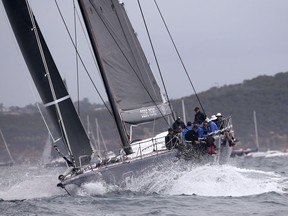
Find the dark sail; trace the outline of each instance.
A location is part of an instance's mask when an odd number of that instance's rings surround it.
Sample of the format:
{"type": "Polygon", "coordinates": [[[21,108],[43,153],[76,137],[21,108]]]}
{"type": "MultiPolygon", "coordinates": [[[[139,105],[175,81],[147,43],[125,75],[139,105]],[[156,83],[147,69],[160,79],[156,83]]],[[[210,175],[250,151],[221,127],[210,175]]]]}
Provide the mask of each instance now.
{"type": "Polygon", "coordinates": [[[89,30],[90,39],[96,53],[102,76],[105,77],[108,87],[106,86],[110,92],[121,116],[121,120],[127,123],[134,124],[150,121],[161,117],[170,114],[169,105],[163,102],[160,92],[160,89],[153,75],[143,51],[125,11],[123,4],[118,2],[118,0],[78,0],[83,13],[84,19],[89,30]]]}
{"type": "Polygon", "coordinates": [[[70,153],[70,160],[77,166],[89,164],[92,152],[89,140],[77,113],[56,66],[43,37],[36,22],[36,29],[33,26],[27,4],[25,0],[2,0],[7,14],[16,38],[31,75],[43,102],[59,134],[64,140],[70,153]],[[42,48],[39,49],[39,44],[35,35],[35,30],[38,31],[39,39],[42,48]],[[45,65],[43,62],[43,54],[47,63],[47,69],[45,69],[45,65]],[[41,58],[41,53],[41,49],[43,52],[41,58]],[[49,76],[51,80],[49,81],[49,76]]]}

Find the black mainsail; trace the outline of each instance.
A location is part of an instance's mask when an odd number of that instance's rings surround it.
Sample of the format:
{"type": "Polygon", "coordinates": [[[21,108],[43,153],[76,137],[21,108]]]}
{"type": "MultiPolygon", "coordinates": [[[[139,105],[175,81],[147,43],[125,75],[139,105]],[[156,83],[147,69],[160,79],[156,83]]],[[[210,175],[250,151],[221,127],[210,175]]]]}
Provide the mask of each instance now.
{"type": "Polygon", "coordinates": [[[73,166],[79,167],[90,163],[92,152],[89,139],[85,131],[64,84],[49,50],[33,15],[26,0],[2,0],[7,14],[16,38],[31,75],[43,102],[57,130],[59,135],[64,141],[68,149],[70,158],[69,159],[73,164],[73,166]]]}
{"type": "Polygon", "coordinates": [[[124,8],[123,4],[116,0],[78,0],[89,35],[92,45],[100,70],[116,122],[121,139],[124,146],[129,146],[125,129],[124,123],[137,124],[154,120],[170,114],[169,105],[163,102],[159,87],[153,75],[141,46],[124,8]]]}
{"type": "Polygon", "coordinates": [[[101,66],[101,74],[108,80],[106,80],[124,122],[135,124],[152,120],[167,115],[169,111],[167,104],[163,104],[163,100],[160,91],[160,89],[154,77],[144,53],[124,8],[123,3],[119,3],[118,0],[79,0],[79,2],[92,44],[96,53],[98,62],[101,66]],[[161,110],[155,106],[161,107],[161,110]]]}

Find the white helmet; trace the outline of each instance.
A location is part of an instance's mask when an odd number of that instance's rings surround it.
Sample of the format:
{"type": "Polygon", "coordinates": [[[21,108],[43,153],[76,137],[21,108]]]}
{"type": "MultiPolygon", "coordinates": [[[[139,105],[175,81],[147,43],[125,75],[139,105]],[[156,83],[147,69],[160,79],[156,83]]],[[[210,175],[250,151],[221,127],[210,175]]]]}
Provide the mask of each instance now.
{"type": "Polygon", "coordinates": [[[221,113],[217,113],[216,116],[217,117],[222,117],[222,114],[221,113]]]}
{"type": "Polygon", "coordinates": [[[212,115],[210,119],[211,120],[216,120],[218,118],[214,115],[212,115]]]}

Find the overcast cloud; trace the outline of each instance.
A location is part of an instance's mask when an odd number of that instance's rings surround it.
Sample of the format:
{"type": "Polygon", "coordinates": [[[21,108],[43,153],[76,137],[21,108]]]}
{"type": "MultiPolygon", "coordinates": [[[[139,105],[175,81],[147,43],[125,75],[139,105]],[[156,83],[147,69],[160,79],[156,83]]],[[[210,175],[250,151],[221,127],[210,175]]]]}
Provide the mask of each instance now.
{"type": "MultiPolygon", "coordinates": [[[[198,92],[206,90],[214,86],[220,86],[238,83],[262,75],[273,75],[279,72],[288,71],[288,0],[283,0],[156,0],[168,25],[195,87],[198,92]]],[[[7,19],[2,3],[0,7],[0,26],[1,30],[0,49],[0,102],[7,106],[17,105],[22,106],[39,101],[39,98],[7,19]]],[[[71,93],[73,100],[77,99],[76,87],[72,87],[76,84],[75,55],[57,11],[54,1],[48,0],[29,0],[45,36],[47,35],[47,42],[50,46],[59,70],[67,81],[68,89],[71,93]]],[[[193,91],[185,75],[157,12],[153,0],[142,0],[143,9],[155,48],[163,75],[166,82],[170,98],[177,98],[190,95],[193,91]]],[[[149,60],[153,71],[157,69],[141,19],[138,5],[136,0],[123,0],[132,22],[149,60]]],[[[80,66],[80,80],[84,82],[80,87],[80,99],[88,97],[91,102],[100,102],[99,98],[88,81],[87,77],[80,66]]],[[[79,41],[79,50],[89,70],[93,75],[100,90],[104,93],[101,82],[93,72],[96,68],[86,43],[79,41]]],[[[72,1],[58,0],[59,4],[65,16],[73,20],[72,1]]],[[[68,23],[72,31],[73,22],[68,23]]],[[[79,34],[79,40],[84,37],[79,34]]]]}

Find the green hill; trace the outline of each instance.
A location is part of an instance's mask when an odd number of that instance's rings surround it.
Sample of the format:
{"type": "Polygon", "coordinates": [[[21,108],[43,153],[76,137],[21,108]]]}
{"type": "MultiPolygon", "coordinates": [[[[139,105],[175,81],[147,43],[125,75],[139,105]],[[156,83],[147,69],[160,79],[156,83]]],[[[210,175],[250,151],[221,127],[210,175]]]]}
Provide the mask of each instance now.
{"type": "MultiPolygon", "coordinates": [[[[279,73],[274,76],[260,76],[251,80],[247,80],[240,84],[230,85],[219,87],[214,87],[204,92],[198,94],[205,111],[208,116],[221,112],[223,116],[232,116],[235,133],[236,137],[240,139],[239,147],[255,147],[255,135],[253,115],[254,110],[257,114],[259,141],[260,145],[263,150],[272,149],[288,149],[288,129],[286,126],[286,122],[288,114],[288,72],[283,73],[279,73]]],[[[20,162],[40,159],[47,137],[47,130],[39,112],[35,105],[29,105],[23,108],[17,107],[10,107],[8,111],[4,109],[4,105],[0,103],[0,126],[9,145],[12,154],[16,161],[20,162]]],[[[112,119],[108,112],[105,110],[103,105],[95,104],[91,104],[87,98],[80,102],[80,114],[85,127],[87,124],[87,115],[89,115],[90,123],[95,132],[95,120],[97,117],[106,144],[119,141],[112,119]]],[[[177,115],[183,116],[181,100],[184,100],[186,111],[186,119],[193,121],[194,117],[194,107],[199,105],[195,95],[185,97],[171,101],[177,115]]],[[[160,126],[154,127],[153,123],[146,125],[145,128],[135,128],[135,133],[140,139],[168,129],[168,124],[162,120],[160,126]]],[[[46,122],[50,125],[50,121],[46,122]]]]}

